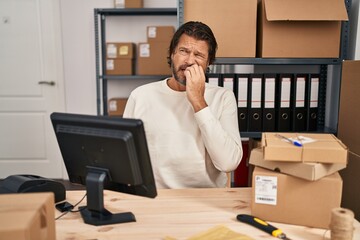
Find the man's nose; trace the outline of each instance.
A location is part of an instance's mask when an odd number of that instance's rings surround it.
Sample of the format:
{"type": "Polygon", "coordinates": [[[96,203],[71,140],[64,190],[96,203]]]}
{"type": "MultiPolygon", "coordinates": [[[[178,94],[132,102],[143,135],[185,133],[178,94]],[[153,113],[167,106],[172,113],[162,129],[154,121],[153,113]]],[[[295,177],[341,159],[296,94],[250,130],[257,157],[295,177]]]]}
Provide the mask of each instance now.
{"type": "Polygon", "coordinates": [[[189,53],[187,56],[186,63],[191,66],[191,65],[195,64],[195,55],[193,53],[189,53]]]}

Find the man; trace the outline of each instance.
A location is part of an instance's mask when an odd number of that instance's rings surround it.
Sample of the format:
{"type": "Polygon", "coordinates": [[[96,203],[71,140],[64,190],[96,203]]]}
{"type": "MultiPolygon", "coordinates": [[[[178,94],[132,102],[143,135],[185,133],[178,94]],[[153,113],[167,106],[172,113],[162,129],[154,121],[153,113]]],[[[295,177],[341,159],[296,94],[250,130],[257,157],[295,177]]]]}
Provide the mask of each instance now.
{"type": "Polygon", "coordinates": [[[176,31],[170,44],[168,62],[173,76],[161,81],[148,84],[139,87],[132,92],[128,100],[123,116],[129,118],[138,118],[143,120],[157,188],[184,188],[207,187],[225,187],[227,180],[226,173],[236,169],[242,158],[242,146],[238,127],[236,99],[232,91],[205,83],[205,72],[209,65],[213,63],[217,48],[217,42],[210,28],[201,22],[189,22],[184,24],[176,31]]]}

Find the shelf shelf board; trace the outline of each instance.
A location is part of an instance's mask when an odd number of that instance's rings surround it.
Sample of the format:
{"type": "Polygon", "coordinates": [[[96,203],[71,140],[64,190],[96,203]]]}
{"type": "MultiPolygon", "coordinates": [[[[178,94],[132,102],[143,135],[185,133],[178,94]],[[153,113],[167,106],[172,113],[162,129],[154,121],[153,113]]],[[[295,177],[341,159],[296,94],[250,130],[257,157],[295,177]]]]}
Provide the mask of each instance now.
{"type": "Polygon", "coordinates": [[[176,16],[177,14],[177,8],[123,8],[125,9],[117,8],[106,8],[102,9],[98,8],[96,10],[95,8],[95,13],[102,15],[110,16],[111,15],[117,16],[122,15],[135,15],[140,16],[157,15],[172,16],[172,15],[176,16]]]}
{"type": "Polygon", "coordinates": [[[159,80],[159,81],[164,79],[170,77],[170,75],[102,75],[98,77],[104,80],[159,80]]]}
{"type": "Polygon", "coordinates": [[[241,64],[250,65],[274,65],[278,64],[289,65],[320,65],[324,64],[329,65],[336,65],[341,63],[341,59],[335,58],[216,58],[214,64],[217,65],[223,64],[236,65],[243,65],[241,64]]]}

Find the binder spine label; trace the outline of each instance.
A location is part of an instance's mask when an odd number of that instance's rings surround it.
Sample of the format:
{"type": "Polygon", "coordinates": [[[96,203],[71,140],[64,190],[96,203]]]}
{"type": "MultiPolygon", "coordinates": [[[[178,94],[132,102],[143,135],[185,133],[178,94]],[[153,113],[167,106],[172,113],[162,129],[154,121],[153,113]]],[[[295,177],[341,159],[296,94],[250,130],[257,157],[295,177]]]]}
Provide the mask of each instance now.
{"type": "Polygon", "coordinates": [[[215,77],[210,77],[208,78],[208,82],[211,86],[212,85],[218,86],[219,82],[219,79],[215,77]]]}
{"type": "Polygon", "coordinates": [[[296,99],[295,106],[298,107],[305,107],[305,78],[303,77],[298,77],[296,83],[296,99]]]}
{"type": "Polygon", "coordinates": [[[261,108],[261,95],[262,79],[260,78],[253,78],[252,80],[251,103],[251,108],[261,108]]]}
{"type": "Polygon", "coordinates": [[[248,96],[248,78],[238,78],[238,107],[241,108],[246,108],[247,106],[248,96]]]}
{"type": "Polygon", "coordinates": [[[310,101],[310,108],[314,108],[318,107],[318,99],[319,83],[319,78],[311,78],[311,84],[310,101]]]}
{"type": "Polygon", "coordinates": [[[265,88],[264,86],[265,91],[264,104],[264,108],[274,108],[275,106],[275,78],[267,78],[265,82],[265,88]]]}
{"type": "Polygon", "coordinates": [[[232,91],[233,91],[234,81],[234,79],[232,78],[224,78],[223,81],[223,87],[228,89],[232,91]]]}
{"type": "Polygon", "coordinates": [[[290,107],[290,103],[291,87],[291,79],[289,78],[283,78],[281,84],[282,84],[281,91],[281,98],[280,107],[283,108],[288,108],[290,107]]]}

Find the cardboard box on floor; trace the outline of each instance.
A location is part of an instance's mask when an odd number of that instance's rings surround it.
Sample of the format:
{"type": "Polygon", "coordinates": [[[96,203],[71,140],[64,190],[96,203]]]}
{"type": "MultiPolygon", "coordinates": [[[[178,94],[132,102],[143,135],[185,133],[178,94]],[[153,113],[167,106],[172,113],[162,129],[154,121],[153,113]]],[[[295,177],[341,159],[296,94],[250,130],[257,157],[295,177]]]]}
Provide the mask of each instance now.
{"type": "Polygon", "coordinates": [[[347,165],[342,163],[333,163],[335,164],[327,163],[309,163],[295,162],[273,161],[266,161],[263,157],[263,153],[261,148],[256,148],[251,151],[249,162],[250,164],[261,167],[271,170],[279,172],[311,181],[315,181],[339,171],[340,170],[346,168],[347,165]]]}
{"type": "Polygon", "coordinates": [[[294,1],[272,0],[261,0],[259,4],[259,9],[258,11],[259,19],[257,44],[258,48],[258,57],[269,58],[277,57],[284,58],[338,58],[340,53],[341,31],[341,21],[346,21],[348,18],[345,6],[344,0],[304,0],[294,1]]]}
{"type": "Polygon", "coordinates": [[[0,237],[6,239],[29,240],[52,240],[56,239],[55,224],[55,210],[54,193],[21,193],[19,194],[4,194],[0,195],[0,237]]]}
{"type": "Polygon", "coordinates": [[[344,61],[342,67],[341,91],[340,96],[339,118],[338,125],[338,138],[348,146],[349,150],[349,158],[348,167],[340,172],[343,179],[343,190],[342,207],[351,209],[355,214],[355,219],[360,220],[360,195],[358,191],[360,188],[360,137],[360,125],[358,124],[360,121],[360,110],[357,106],[360,101],[360,96],[359,92],[360,86],[360,61],[344,61]]]}
{"type": "Polygon", "coordinates": [[[282,161],[291,162],[308,162],[331,163],[339,163],[346,164],[347,162],[348,148],[338,139],[332,134],[321,133],[317,134],[305,133],[282,133],[266,132],[262,134],[262,145],[264,157],[264,160],[282,161]],[[287,138],[295,139],[304,137],[314,140],[313,142],[308,142],[302,141],[304,146],[300,147],[296,146],[285,140],[277,136],[275,136],[278,134],[287,138]]]}
{"type": "Polygon", "coordinates": [[[311,227],[329,229],[329,225],[331,217],[331,209],[340,207],[342,190],[342,180],[338,172],[325,177],[317,181],[309,181],[277,172],[272,171],[259,167],[255,167],[253,174],[251,209],[251,214],[259,218],[269,221],[306,226],[311,227]]]}
{"type": "Polygon", "coordinates": [[[228,0],[224,2],[216,0],[184,0],[184,22],[193,21],[200,21],[208,25],[212,30],[217,40],[218,46],[217,57],[256,57],[256,32],[257,10],[257,0],[228,0]]]}

